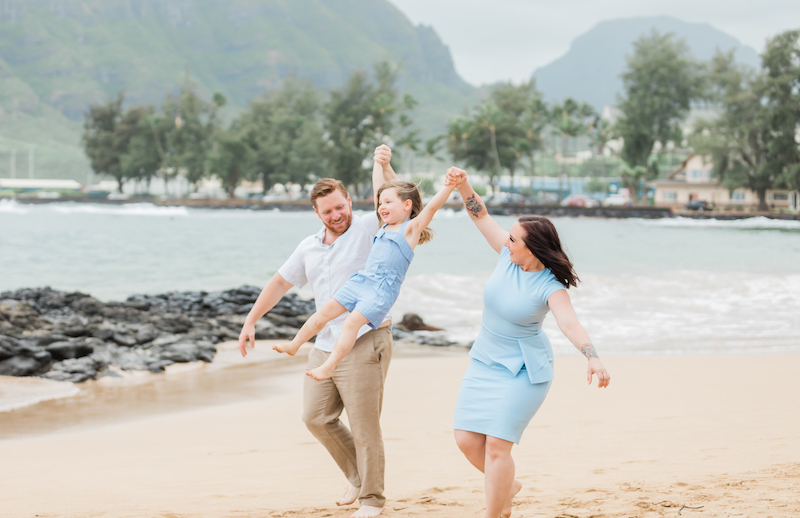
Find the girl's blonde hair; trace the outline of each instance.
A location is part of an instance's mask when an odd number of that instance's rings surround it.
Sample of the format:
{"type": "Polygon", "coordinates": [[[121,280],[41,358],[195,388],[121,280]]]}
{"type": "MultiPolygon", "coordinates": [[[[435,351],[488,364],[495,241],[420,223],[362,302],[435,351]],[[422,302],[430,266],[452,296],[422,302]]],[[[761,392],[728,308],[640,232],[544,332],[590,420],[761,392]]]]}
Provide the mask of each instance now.
{"type": "MultiPolygon", "coordinates": [[[[394,180],[385,183],[379,188],[376,197],[376,213],[380,205],[380,198],[381,194],[384,190],[392,188],[396,190],[399,198],[403,201],[412,200],[412,208],[410,218],[412,219],[419,215],[422,209],[422,199],[417,185],[411,182],[407,182],[398,180],[394,180]]],[[[434,235],[434,230],[427,226],[421,233],[418,244],[422,244],[431,240],[434,235]]],[[[383,220],[378,212],[378,219],[383,220]]]]}

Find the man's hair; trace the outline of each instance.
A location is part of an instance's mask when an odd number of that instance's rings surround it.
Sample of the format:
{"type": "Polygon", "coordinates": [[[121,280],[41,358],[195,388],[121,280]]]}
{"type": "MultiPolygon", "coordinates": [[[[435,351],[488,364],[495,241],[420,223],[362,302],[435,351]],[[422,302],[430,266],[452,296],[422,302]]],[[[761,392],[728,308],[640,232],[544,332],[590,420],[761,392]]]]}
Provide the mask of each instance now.
{"type": "Polygon", "coordinates": [[[310,194],[310,199],[315,209],[317,206],[316,202],[317,198],[326,196],[337,190],[340,191],[345,198],[349,197],[348,193],[341,181],[331,178],[322,178],[316,182],[310,194]]]}

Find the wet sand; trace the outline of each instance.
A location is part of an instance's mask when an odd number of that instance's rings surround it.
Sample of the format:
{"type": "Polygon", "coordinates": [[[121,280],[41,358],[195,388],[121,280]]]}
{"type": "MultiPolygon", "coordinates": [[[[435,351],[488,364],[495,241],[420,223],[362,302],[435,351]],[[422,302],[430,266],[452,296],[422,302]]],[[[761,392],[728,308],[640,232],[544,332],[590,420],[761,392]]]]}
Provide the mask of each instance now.
{"type": "MultiPolygon", "coordinates": [[[[343,476],[301,422],[302,358],[183,372],[125,387],[91,386],[74,398],[51,401],[0,415],[0,440],[2,517],[277,517],[281,516],[348,517],[355,508],[341,509],[332,504],[346,486],[343,476]]],[[[723,516],[800,516],[800,406],[797,401],[799,355],[763,355],[759,356],[651,356],[603,358],[612,375],[612,386],[604,391],[586,386],[583,358],[559,357],[556,362],[557,377],[546,401],[513,453],[523,486],[514,516],[578,517],[723,516]]],[[[483,478],[458,452],[452,437],[452,413],[460,379],[469,360],[465,352],[400,352],[394,357],[387,382],[383,420],[387,462],[385,516],[478,517],[483,516],[483,478]]]]}
{"type": "Polygon", "coordinates": [[[218,352],[214,363],[176,364],[167,368],[165,375],[145,372],[129,372],[120,378],[107,377],[81,384],[58,383],[32,378],[0,377],[0,404],[5,401],[4,391],[18,390],[19,383],[31,386],[31,393],[42,383],[42,396],[68,395],[70,389],[77,392],[76,396],[50,399],[34,405],[17,409],[8,414],[0,413],[0,439],[5,439],[90,428],[98,425],[124,422],[144,417],[245,401],[263,399],[266,395],[283,393],[282,376],[297,373],[305,362],[305,358],[278,355],[265,346],[250,352],[249,361],[243,361],[234,342],[218,345],[218,352]],[[57,387],[48,390],[47,384],[57,387]]]}

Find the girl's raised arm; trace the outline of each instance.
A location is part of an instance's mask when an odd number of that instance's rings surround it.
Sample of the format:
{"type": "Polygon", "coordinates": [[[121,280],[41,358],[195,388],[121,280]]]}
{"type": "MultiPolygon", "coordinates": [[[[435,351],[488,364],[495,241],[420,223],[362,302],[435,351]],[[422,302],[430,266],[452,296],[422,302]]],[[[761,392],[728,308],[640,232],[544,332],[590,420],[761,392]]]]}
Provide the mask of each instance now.
{"type": "MultiPolygon", "coordinates": [[[[455,171],[452,175],[464,203],[465,209],[476,226],[490,245],[499,254],[509,237],[509,232],[504,229],[489,215],[484,202],[474,190],[467,179],[465,171],[455,168],[450,169],[455,171]]],[[[449,171],[448,176],[452,176],[449,171]]]]}
{"type": "Polygon", "coordinates": [[[452,182],[448,184],[447,179],[443,188],[435,194],[431,200],[426,204],[418,216],[411,220],[411,225],[414,231],[419,233],[429,225],[438,209],[442,207],[446,202],[455,188],[455,183],[452,182]]]}

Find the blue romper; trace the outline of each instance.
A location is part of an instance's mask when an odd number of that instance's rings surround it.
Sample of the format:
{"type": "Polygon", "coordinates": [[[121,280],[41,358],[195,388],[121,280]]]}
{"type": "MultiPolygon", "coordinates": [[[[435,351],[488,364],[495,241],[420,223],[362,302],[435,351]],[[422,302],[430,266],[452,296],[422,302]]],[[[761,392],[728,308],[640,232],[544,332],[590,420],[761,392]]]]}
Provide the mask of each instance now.
{"type": "Polygon", "coordinates": [[[332,297],[350,312],[357,310],[367,318],[372,329],[378,328],[398,297],[401,285],[414,254],[404,235],[407,219],[402,225],[399,232],[385,230],[386,223],[380,228],[374,239],[372,248],[364,269],[350,277],[342,287],[332,297]]]}

